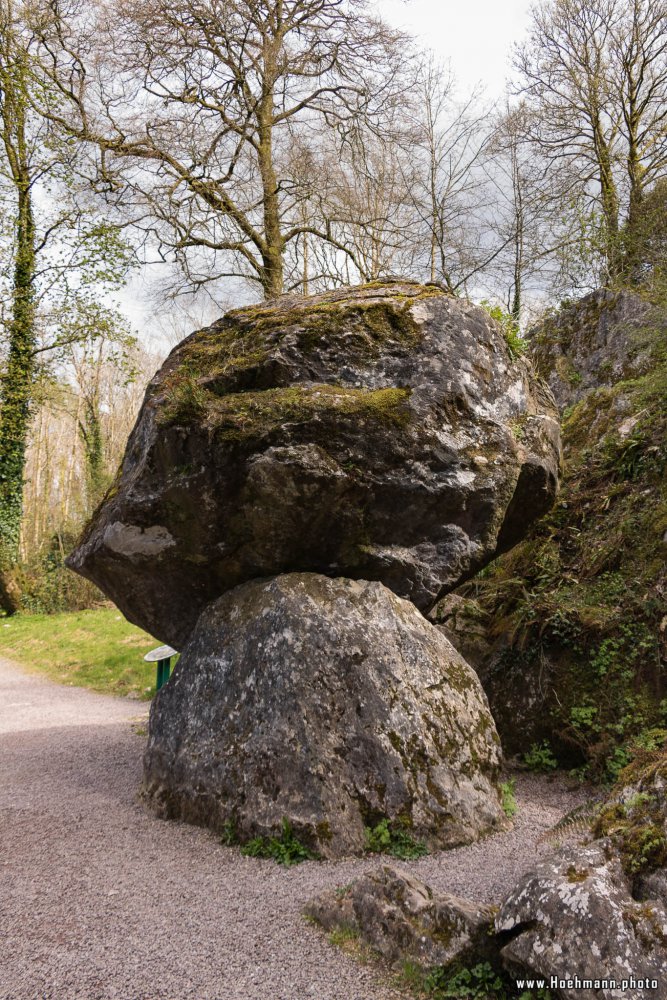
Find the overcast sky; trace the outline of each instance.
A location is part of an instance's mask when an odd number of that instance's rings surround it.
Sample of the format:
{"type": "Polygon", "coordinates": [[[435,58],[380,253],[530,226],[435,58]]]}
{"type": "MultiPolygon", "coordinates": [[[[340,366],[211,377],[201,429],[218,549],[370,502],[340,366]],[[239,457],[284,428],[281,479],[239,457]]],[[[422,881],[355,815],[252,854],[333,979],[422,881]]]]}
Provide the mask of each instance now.
{"type": "MultiPolygon", "coordinates": [[[[526,31],[530,0],[449,0],[376,0],[378,12],[392,25],[415,37],[424,47],[432,49],[442,61],[450,63],[462,94],[469,92],[478,84],[484,88],[484,95],[490,102],[502,98],[506,79],[510,74],[510,56],[513,43],[520,40],[526,31]]],[[[158,332],[163,325],[160,309],[155,310],[155,303],[148,301],[152,282],[143,275],[133,281],[121,297],[124,311],[129,315],[134,325],[151,339],[161,340],[158,332]]],[[[185,318],[182,336],[189,330],[192,320],[185,318]]],[[[202,315],[197,324],[207,321],[202,315]]]]}
{"type": "Polygon", "coordinates": [[[501,95],[505,80],[509,73],[509,58],[513,42],[520,40],[526,31],[530,0],[418,0],[377,0],[377,7],[382,16],[394,26],[402,28],[432,49],[445,61],[450,61],[455,74],[463,89],[468,90],[480,82],[485,86],[487,98],[493,99],[501,95]]]}

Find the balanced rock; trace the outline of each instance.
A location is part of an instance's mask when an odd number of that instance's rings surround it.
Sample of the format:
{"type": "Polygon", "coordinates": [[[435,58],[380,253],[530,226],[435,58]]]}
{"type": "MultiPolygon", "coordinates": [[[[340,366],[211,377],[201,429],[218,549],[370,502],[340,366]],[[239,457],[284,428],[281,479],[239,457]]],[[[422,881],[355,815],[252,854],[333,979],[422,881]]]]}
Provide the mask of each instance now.
{"type": "Polygon", "coordinates": [[[428,623],[413,605],[397,597],[380,583],[330,578],[313,574],[293,574],[244,584],[221,597],[204,610],[170,680],[153,701],[144,764],[145,793],[161,815],[223,829],[235,829],[240,839],[275,834],[287,818],[298,839],[328,858],[363,851],[366,829],[384,820],[434,849],[466,843],[505,825],[497,784],[500,759],[499,740],[477,677],[437,628],[428,623]]]}
{"type": "Polygon", "coordinates": [[[429,286],[398,282],[335,291],[310,298],[285,297],[271,304],[236,310],[180,343],[151,382],[117,480],[67,564],[100,586],[129,619],[180,650],[206,604],[247,580],[300,571],[380,581],[424,610],[523,536],[530,524],[550,507],[556,494],[559,460],[559,429],[553,398],[533,376],[528,361],[512,357],[500,326],[482,309],[429,286]]]}
{"type": "Polygon", "coordinates": [[[474,965],[486,958],[498,958],[492,934],[495,907],[470,901],[445,893],[435,895],[429,886],[414,877],[389,866],[382,866],[355,879],[342,889],[328,890],[309,902],[304,912],[328,931],[349,930],[393,964],[409,962],[418,964],[425,969],[450,966],[454,963],[474,965]]]}

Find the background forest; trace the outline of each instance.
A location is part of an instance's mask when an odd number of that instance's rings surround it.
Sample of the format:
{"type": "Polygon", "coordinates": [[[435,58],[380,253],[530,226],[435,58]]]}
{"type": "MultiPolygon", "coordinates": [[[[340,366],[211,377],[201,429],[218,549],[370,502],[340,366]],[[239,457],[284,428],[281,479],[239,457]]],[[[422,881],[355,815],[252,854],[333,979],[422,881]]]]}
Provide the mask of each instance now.
{"type": "MultiPolygon", "coordinates": [[[[615,482],[628,508],[662,510],[667,216],[667,0],[547,0],[532,7],[526,39],[515,46],[508,88],[494,100],[461,90],[449,69],[386,23],[365,0],[99,0],[0,0],[0,282],[0,606],[3,612],[78,610],[101,600],[99,592],[62,566],[75,538],[113,480],[145,388],[169,346],[228,307],[288,293],[301,295],[396,275],[432,282],[483,304],[501,321],[514,351],[532,350],[540,376],[556,376],[573,391],[565,398],[566,490],[592,491],[603,504],[615,482]],[[613,394],[582,398],[575,390],[584,376],[567,353],[575,329],[593,326],[628,293],[646,305],[644,369],[613,368],[590,385],[613,394]],[[152,274],[153,304],[161,337],[151,341],[133,329],[118,304],[128,281],[152,274]],[[592,439],[589,430],[620,393],[638,418],[628,447],[613,452],[612,421],[592,439]],[[610,476],[587,484],[598,446],[610,476]]],[[[612,732],[625,708],[610,704],[606,718],[590,693],[579,691],[558,722],[564,756],[603,761],[636,730],[662,723],[662,557],[644,584],[656,605],[651,611],[639,592],[627,603],[629,567],[601,559],[586,577],[590,544],[575,554],[566,503],[546,526],[475,586],[473,616],[490,616],[506,650],[505,669],[544,654],[544,641],[559,644],[560,683],[572,690],[561,649],[575,649],[577,663],[594,661],[599,678],[618,669],[623,699],[640,698],[642,719],[612,732]],[[596,606],[619,611],[581,621],[574,584],[601,588],[596,606]],[[629,653],[640,648],[654,666],[640,682],[629,653]]],[[[636,545],[624,520],[618,517],[608,554],[636,545]]],[[[534,739],[554,738],[549,726],[534,739]]]]}

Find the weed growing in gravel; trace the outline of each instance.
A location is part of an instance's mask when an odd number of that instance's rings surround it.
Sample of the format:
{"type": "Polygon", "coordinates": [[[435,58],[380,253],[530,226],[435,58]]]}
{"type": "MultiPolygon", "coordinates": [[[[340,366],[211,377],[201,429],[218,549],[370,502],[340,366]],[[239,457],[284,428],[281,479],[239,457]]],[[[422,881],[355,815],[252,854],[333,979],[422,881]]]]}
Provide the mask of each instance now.
{"type": "Polygon", "coordinates": [[[415,962],[410,960],[405,960],[402,964],[399,975],[400,983],[419,993],[423,994],[426,974],[422,966],[415,962]]]}
{"type": "Polygon", "coordinates": [[[386,818],[373,827],[365,827],[364,831],[365,835],[366,849],[369,853],[380,853],[389,854],[402,860],[409,860],[421,857],[429,853],[425,844],[416,840],[404,829],[390,827],[389,822],[386,818]]]}
{"type": "Polygon", "coordinates": [[[295,835],[288,820],[283,818],[281,832],[278,837],[267,837],[259,836],[251,840],[241,848],[241,852],[244,856],[273,859],[278,863],[288,867],[309,860],[315,860],[318,856],[301,843],[295,835]]]}
{"type": "Polygon", "coordinates": [[[347,942],[356,941],[359,937],[359,932],[356,928],[345,925],[337,928],[330,932],[328,939],[331,944],[338,947],[343,947],[347,942]]]}
{"type": "Polygon", "coordinates": [[[436,968],[425,976],[422,987],[425,992],[436,1000],[451,998],[455,1000],[550,1000],[550,992],[545,989],[535,989],[519,993],[512,979],[503,972],[493,968],[487,961],[468,968],[461,968],[456,971],[445,968],[436,968]]]}
{"type": "Polygon", "coordinates": [[[233,846],[238,844],[239,840],[236,821],[233,819],[229,819],[223,824],[221,836],[221,843],[225,846],[233,846]]]}
{"type": "Polygon", "coordinates": [[[503,810],[508,818],[512,818],[516,814],[518,807],[515,796],[516,784],[515,779],[511,779],[506,782],[501,783],[500,787],[501,795],[501,802],[503,810]]]}

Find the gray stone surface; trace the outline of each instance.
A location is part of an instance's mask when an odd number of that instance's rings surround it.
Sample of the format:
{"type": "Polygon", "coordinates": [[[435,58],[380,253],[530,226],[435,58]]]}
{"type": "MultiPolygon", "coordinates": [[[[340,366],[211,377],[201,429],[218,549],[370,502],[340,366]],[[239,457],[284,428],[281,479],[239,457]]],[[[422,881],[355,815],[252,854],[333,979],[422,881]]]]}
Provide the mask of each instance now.
{"type": "Polygon", "coordinates": [[[554,859],[543,862],[535,871],[521,879],[504,903],[496,919],[496,930],[510,938],[500,953],[509,971],[562,980],[615,980],[616,988],[574,986],[558,990],[560,996],[573,1000],[598,1000],[609,997],[633,1000],[649,995],[662,1000],[667,996],[667,913],[659,902],[636,902],[618,857],[609,841],[597,841],[590,845],[565,849],[554,859]],[[658,979],[658,989],[633,988],[630,981],[658,979]]]}
{"type": "Polygon", "coordinates": [[[482,309],[429,286],[398,282],[335,291],[311,298],[285,297],[272,304],[236,310],[179,344],[151,382],[117,482],[90,523],[68,565],[103,588],[129,619],[160,639],[182,649],[204,606],[246,580],[300,570],[381,582],[423,610],[525,535],[528,525],[551,507],[558,483],[559,430],[553,398],[534,377],[526,359],[512,359],[500,327],[482,309]]]}
{"type": "Polygon", "coordinates": [[[145,791],[161,814],[221,829],[231,821],[242,839],[276,832],[286,816],[298,837],[328,858],[364,850],[364,825],[374,825],[384,818],[407,827],[413,836],[434,848],[466,843],[506,825],[497,787],[500,753],[497,734],[478,678],[441,633],[412,606],[378,583],[329,578],[313,574],[294,574],[241,585],[206,608],[168,684],[158,693],[152,705],[145,768],[145,791]]]}
{"type": "Polygon", "coordinates": [[[329,931],[347,929],[393,964],[413,961],[426,969],[438,966],[448,966],[454,962],[475,964],[494,953],[492,932],[494,909],[491,905],[472,902],[446,893],[435,895],[425,883],[407,873],[390,866],[381,866],[355,879],[346,886],[324,892],[307,904],[305,913],[329,931]]]}
{"type": "Polygon", "coordinates": [[[634,292],[598,289],[568,306],[563,306],[556,315],[547,317],[527,334],[531,343],[531,352],[538,370],[547,380],[561,410],[581,400],[591,389],[614,384],[623,378],[632,377],[644,372],[649,361],[649,352],[637,337],[639,330],[647,324],[651,311],[649,302],[634,292]]]}
{"type": "Polygon", "coordinates": [[[635,893],[640,900],[647,901],[656,900],[667,910],[667,870],[661,868],[641,876],[637,880],[636,889],[635,893]]]}

